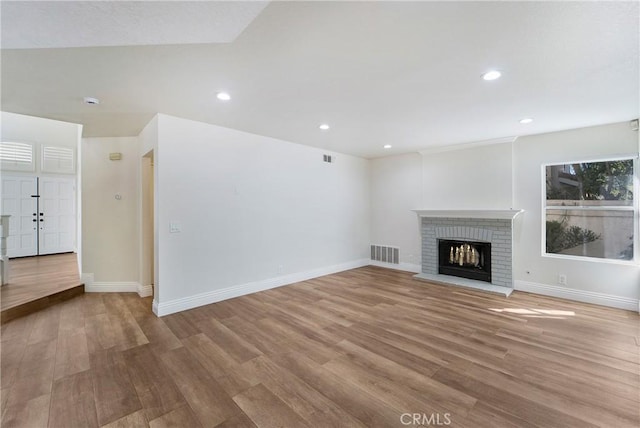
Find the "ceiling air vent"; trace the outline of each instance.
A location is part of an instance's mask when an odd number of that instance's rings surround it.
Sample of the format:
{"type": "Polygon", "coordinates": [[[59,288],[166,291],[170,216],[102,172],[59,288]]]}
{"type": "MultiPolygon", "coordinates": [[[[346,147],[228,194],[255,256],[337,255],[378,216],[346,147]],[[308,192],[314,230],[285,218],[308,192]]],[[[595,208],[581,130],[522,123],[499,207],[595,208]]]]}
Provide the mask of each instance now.
{"type": "Polygon", "coordinates": [[[330,155],[323,154],[323,161],[329,163],[333,163],[333,157],[330,155]]]}

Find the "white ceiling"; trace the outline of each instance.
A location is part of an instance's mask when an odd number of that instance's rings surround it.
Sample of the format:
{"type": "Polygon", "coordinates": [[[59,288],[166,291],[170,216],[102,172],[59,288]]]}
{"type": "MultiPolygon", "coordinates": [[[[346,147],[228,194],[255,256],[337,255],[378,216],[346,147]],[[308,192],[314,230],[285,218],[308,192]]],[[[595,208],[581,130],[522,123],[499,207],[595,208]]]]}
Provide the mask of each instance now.
{"type": "Polygon", "coordinates": [[[98,46],[162,45],[208,43],[228,43],[234,40],[266,6],[268,2],[259,0],[250,2],[178,1],[14,1],[2,2],[2,48],[9,49],[89,47],[98,46]]]}
{"type": "MultiPolygon", "coordinates": [[[[639,2],[449,2],[271,2],[232,43],[38,49],[2,49],[2,110],[85,124],[84,136],[136,136],[156,111],[369,158],[434,147],[630,120],[640,115],[640,15],[639,2]],[[479,76],[491,67],[501,69],[504,77],[490,83],[479,76]],[[221,90],[229,91],[234,99],[226,103],[216,100],[215,93],[221,90]],[[84,95],[100,98],[99,106],[83,105],[84,95]],[[525,116],[535,120],[527,126],[517,122],[525,116]],[[319,123],[330,123],[330,131],[319,131],[319,123]],[[393,144],[393,149],[383,150],[383,144],[393,144]]],[[[163,18],[168,27],[180,24],[190,34],[201,34],[194,21],[185,22],[163,18]]],[[[7,2],[2,2],[2,40],[6,40],[7,2]]],[[[42,40],[28,40],[29,47],[42,45],[42,40]]],[[[54,35],[39,33],[39,39],[50,39],[54,35]]],[[[86,41],[88,36],[78,33],[76,38],[86,41]]],[[[220,23],[222,19],[213,17],[209,22],[220,23]]],[[[226,29],[217,41],[225,40],[226,29]]],[[[75,45],[67,36],[64,43],[75,45]]],[[[22,28],[30,25],[23,19],[22,28]]]]}

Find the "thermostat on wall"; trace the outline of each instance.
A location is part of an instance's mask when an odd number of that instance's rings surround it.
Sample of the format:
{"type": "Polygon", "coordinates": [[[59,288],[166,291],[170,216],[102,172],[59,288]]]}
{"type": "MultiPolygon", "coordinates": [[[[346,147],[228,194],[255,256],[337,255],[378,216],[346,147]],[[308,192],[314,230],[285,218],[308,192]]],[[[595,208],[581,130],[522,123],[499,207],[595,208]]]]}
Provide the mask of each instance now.
{"type": "Polygon", "coordinates": [[[121,153],[115,152],[117,153],[110,153],[109,155],[109,159],[113,161],[117,160],[121,160],[122,158],[122,153],[121,153]]]}

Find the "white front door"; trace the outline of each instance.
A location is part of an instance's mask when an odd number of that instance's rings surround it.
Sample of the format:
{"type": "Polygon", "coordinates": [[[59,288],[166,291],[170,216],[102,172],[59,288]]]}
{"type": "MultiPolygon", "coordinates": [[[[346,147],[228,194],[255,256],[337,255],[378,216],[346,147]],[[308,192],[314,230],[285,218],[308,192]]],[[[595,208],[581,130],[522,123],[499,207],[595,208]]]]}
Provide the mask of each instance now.
{"type": "Polygon", "coordinates": [[[75,251],[75,217],[75,179],[70,177],[41,177],[39,182],[40,198],[38,222],[39,226],[39,254],[41,255],[75,251]]]}
{"type": "Polygon", "coordinates": [[[14,257],[38,255],[37,194],[37,178],[28,176],[3,176],[1,182],[2,191],[0,212],[5,215],[10,215],[9,224],[9,235],[7,239],[7,256],[14,257]]]}
{"type": "Polygon", "coordinates": [[[25,176],[2,176],[1,182],[2,191],[1,198],[0,212],[11,216],[9,222],[9,235],[7,239],[7,254],[10,258],[68,252],[75,251],[76,220],[75,197],[75,177],[45,177],[25,176]]]}

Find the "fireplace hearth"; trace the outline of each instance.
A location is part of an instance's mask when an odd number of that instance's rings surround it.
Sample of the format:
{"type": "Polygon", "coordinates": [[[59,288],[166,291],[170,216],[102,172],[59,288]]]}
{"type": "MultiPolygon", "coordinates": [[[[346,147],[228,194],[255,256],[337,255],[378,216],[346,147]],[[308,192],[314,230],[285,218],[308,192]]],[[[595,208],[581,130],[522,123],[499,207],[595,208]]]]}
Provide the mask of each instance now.
{"type": "Polygon", "coordinates": [[[463,240],[456,240],[438,239],[438,273],[487,282],[491,283],[491,242],[479,242],[463,240]]]}

